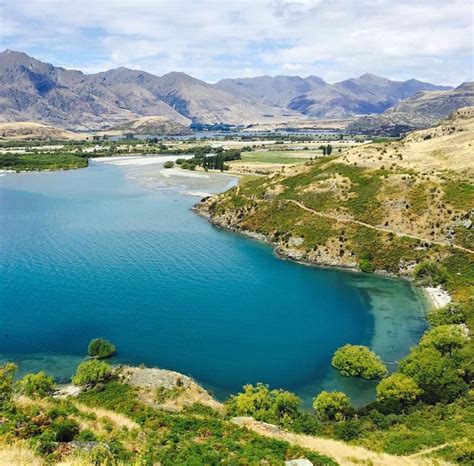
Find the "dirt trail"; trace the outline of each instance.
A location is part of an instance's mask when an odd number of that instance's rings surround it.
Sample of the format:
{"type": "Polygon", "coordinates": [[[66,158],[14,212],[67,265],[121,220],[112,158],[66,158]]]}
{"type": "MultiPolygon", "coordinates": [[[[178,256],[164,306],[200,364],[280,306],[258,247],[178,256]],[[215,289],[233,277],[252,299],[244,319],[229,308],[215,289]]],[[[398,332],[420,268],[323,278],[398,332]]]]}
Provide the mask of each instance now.
{"type": "Polygon", "coordinates": [[[283,430],[276,426],[262,422],[257,421],[249,417],[238,417],[233,419],[234,423],[242,427],[245,427],[261,435],[283,441],[309,449],[332,458],[342,466],[364,465],[379,466],[448,466],[450,463],[439,460],[434,461],[426,458],[420,458],[411,456],[399,456],[374,452],[363,447],[359,446],[350,445],[340,441],[319,437],[291,433],[283,430]]]}
{"type": "Polygon", "coordinates": [[[435,244],[445,247],[448,246],[474,255],[474,251],[464,247],[452,244],[447,242],[437,241],[424,238],[417,236],[399,232],[389,229],[381,227],[374,226],[364,222],[352,219],[343,218],[333,215],[328,214],[324,214],[306,206],[299,201],[291,199],[286,200],[292,203],[305,210],[311,213],[324,218],[329,218],[339,222],[356,224],[375,230],[393,234],[399,237],[406,237],[428,243],[435,244]]]}

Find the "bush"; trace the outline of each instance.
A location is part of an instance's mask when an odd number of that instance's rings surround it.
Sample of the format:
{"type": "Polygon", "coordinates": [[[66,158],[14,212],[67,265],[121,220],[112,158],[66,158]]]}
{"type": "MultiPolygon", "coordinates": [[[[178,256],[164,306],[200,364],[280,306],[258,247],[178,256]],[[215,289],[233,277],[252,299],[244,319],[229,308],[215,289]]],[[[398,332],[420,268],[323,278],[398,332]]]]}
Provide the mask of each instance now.
{"type": "Polygon", "coordinates": [[[332,362],[333,367],[339,370],[343,376],[358,376],[369,379],[384,377],[388,372],[386,367],[378,356],[368,348],[364,346],[353,345],[347,344],[336,351],[333,357],[332,362]]]}
{"type": "Polygon", "coordinates": [[[359,267],[362,272],[368,273],[372,273],[375,271],[375,267],[371,261],[372,260],[366,259],[361,259],[360,264],[359,262],[359,267]]]}
{"type": "Polygon", "coordinates": [[[252,416],[258,420],[269,422],[285,421],[298,415],[298,410],[301,400],[293,393],[279,389],[280,390],[270,390],[267,385],[259,383],[257,386],[249,385],[244,386],[244,392],[233,395],[225,402],[226,409],[230,414],[240,416],[252,416]]]}
{"type": "Polygon", "coordinates": [[[331,392],[323,391],[313,400],[313,407],[318,418],[322,420],[336,420],[340,421],[345,419],[351,411],[350,398],[342,392],[335,391],[331,392]]]}
{"type": "Polygon", "coordinates": [[[169,169],[174,167],[174,162],[172,161],[166,161],[163,166],[165,169],[169,169]]]}
{"type": "Polygon", "coordinates": [[[444,266],[432,261],[423,261],[415,267],[414,271],[414,275],[419,285],[434,287],[446,283],[448,278],[448,274],[444,266]]]}
{"type": "Polygon", "coordinates": [[[443,354],[451,354],[454,350],[462,348],[468,342],[468,336],[462,325],[441,325],[427,332],[426,332],[420,341],[420,346],[433,347],[443,354]]]}
{"type": "Polygon", "coordinates": [[[42,371],[35,374],[27,374],[22,380],[18,382],[18,388],[19,392],[27,396],[35,398],[36,397],[44,397],[50,395],[54,392],[55,388],[55,383],[53,377],[47,375],[42,371]]]}
{"type": "Polygon", "coordinates": [[[180,165],[186,162],[186,159],[182,158],[177,158],[179,159],[176,159],[175,163],[178,165],[180,165]]]}
{"type": "Polygon", "coordinates": [[[116,350],[115,346],[110,342],[104,339],[93,339],[90,343],[88,347],[88,352],[89,356],[101,359],[110,357],[115,354],[116,350]]]}
{"type": "Polygon", "coordinates": [[[3,366],[0,366],[0,406],[5,403],[10,402],[13,394],[13,378],[17,370],[17,366],[15,364],[6,362],[3,366]]]}
{"type": "Polygon", "coordinates": [[[466,313],[464,309],[461,305],[452,303],[442,308],[438,309],[434,309],[430,311],[427,317],[429,321],[432,326],[436,326],[450,324],[460,324],[466,322],[466,313]]]}
{"type": "Polygon", "coordinates": [[[72,380],[75,385],[90,387],[96,386],[97,384],[105,382],[110,379],[112,375],[112,371],[111,367],[108,363],[94,359],[80,363],[72,380]]]}
{"type": "Polygon", "coordinates": [[[403,409],[405,407],[415,402],[421,395],[422,391],[414,380],[410,377],[401,373],[396,373],[382,380],[376,387],[376,396],[378,401],[386,405],[393,410],[403,409]]]}

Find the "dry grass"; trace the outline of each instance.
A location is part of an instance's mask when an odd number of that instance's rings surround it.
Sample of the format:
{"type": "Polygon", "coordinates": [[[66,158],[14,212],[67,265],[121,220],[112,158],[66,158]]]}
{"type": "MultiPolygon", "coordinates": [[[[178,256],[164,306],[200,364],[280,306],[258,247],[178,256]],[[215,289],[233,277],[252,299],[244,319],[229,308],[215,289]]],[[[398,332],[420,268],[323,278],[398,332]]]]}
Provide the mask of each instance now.
{"type": "Polygon", "coordinates": [[[465,172],[472,175],[474,171],[474,107],[467,107],[455,113],[453,117],[432,128],[411,133],[403,140],[387,144],[372,144],[350,150],[343,155],[343,160],[351,164],[355,163],[359,166],[373,168],[379,168],[383,166],[387,169],[393,165],[414,170],[421,173],[427,172],[450,170],[458,173],[465,172]]]}
{"type": "Polygon", "coordinates": [[[351,445],[343,442],[330,439],[290,433],[272,425],[257,421],[252,418],[237,418],[233,421],[239,425],[247,428],[261,435],[272,438],[285,441],[291,444],[303,447],[333,458],[342,466],[364,465],[381,466],[446,466],[451,464],[440,460],[433,460],[425,458],[404,457],[374,452],[363,447],[351,445]]]}
{"type": "Polygon", "coordinates": [[[36,140],[45,140],[49,139],[62,140],[80,140],[85,139],[85,135],[83,134],[76,133],[51,126],[33,122],[0,122],[0,139],[11,140],[27,140],[31,139],[36,140]]]}
{"type": "Polygon", "coordinates": [[[124,427],[130,430],[136,429],[140,429],[140,426],[136,422],[125,416],[116,412],[100,408],[95,408],[89,407],[75,401],[75,406],[82,412],[89,414],[95,414],[99,420],[102,419],[107,419],[111,422],[116,426],[122,428],[124,427]]]}
{"type": "Polygon", "coordinates": [[[0,465],[5,466],[9,465],[14,466],[41,466],[44,464],[43,460],[39,457],[30,449],[24,444],[20,442],[10,445],[0,445],[0,465]]]}

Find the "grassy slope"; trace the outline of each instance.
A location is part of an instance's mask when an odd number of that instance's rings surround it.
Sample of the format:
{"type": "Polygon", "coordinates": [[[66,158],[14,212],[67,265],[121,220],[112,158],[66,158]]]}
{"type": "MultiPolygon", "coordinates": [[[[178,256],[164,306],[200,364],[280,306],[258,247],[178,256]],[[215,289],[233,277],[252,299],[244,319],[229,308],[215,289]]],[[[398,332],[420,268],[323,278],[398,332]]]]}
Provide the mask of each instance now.
{"type": "MultiPolygon", "coordinates": [[[[336,465],[330,458],[285,442],[266,438],[236,426],[216,411],[198,404],[179,413],[168,412],[145,404],[140,400],[137,389],[113,380],[100,389],[82,393],[78,401],[51,399],[32,400],[21,398],[16,401],[15,406],[8,409],[0,409],[0,460],[3,454],[1,445],[15,444],[20,439],[25,440],[27,446],[39,453],[38,464],[55,463],[78,455],[82,457],[85,464],[131,464],[150,465],[159,463],[164,465],[239,464],[243,465],[258,464],[263,460],[272,465],[281,465],[288,459],[306,457],[316,465],[336,465]],[[67,442],[59,443],[53,437],[59,426],[72,421],[80,427],[74,436],[74,441],[93,441],[106,446],[104,453],[96,450],[89,454],[77,450],[72,452],[67,442]],[[97,463],[91,462],[94,457],[97,463]]],[[[13,454],[7,446],[4,455],[13,454]]],[[[24,448],[18,454],[28,455],[24,448]]]]}

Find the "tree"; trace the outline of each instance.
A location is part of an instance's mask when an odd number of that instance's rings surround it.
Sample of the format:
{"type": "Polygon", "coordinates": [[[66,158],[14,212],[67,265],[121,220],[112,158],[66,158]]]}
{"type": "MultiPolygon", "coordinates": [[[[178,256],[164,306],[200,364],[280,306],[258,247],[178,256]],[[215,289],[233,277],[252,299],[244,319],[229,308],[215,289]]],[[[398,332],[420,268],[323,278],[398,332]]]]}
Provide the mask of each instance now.
{"type": "Polygon", "coordinates": [[[41,371],[35,374],[27,374],[23,379],[18,382],[18,388],[19,392],[30,397],[36,398],[37,397],[44,397],[50,395],[54,392],[55,388],[55,383],[53,377],[48,376],[45,372],[41,371]]]}
{"type": "Polygon", "coordinates": [[[452,325],[441,325],[425,333],[420,342],[420,346],[434,347],[443,354],[447,354],[451,355],[454,350],[462,348],[467,342],[469,338],[465,330],[462,325],[450,324],[452,325]]]}
{"type": "Polygon", "coordinates": [[[112,367],[106,362],[94,359],[92,360],[84,361],[77,367],[76,373],[72,379],[72,382],[76,385],[88,387],[93,387],[98,384],[105,382],[112,377],[112,367]]]}
{"type": "Polygon", "coordinates": [[[166,170],[167,169],[173,168],[174,164],[174,162],[172,161],[166,161],[163,166],[166,170]]]}
{"type": "Polygon", "coordinates": [[[88,355],[95,358],[101,359],[111,357],[116,352],[116,348],[112,343],[105,339],[94,339],[89,343],[88,350],[88,355]]]}
{"type": "Polygon", "coordinates": [[[15,364],[6,362],[3,366],[0,366],[0,406],[10,402],[13,394],[13,378],[17,370],[17,366],[15,364]]]}
{"type": "Polygon", "coordinates": [[[358,376],[369,379],[384,377],[388,372],[386,367],[378,356],[367,347],[363,346],[347,344],[336,351],[332,359],[332,366],[339,370],[343,376],[358,376]]]}
{"type": "Polygon", "coordinates": [[[445,402],[448,403],[467,391],[468,387],[460,375],[459,371],[448,357],[442,355],[438,350],[433,347],[417,347],[405,358],[400,363],[400,372],[412,378],[422,390],[421,399],[427,403],[445,402]]]}
{"type": "Polygon", "coordinates": [[[326,153],[329,157],[331,155],[332,151],[332,147],[329,143],[326,148],[326,153]]]}
{"type": "Polygon", "coordinates": [[[401,409],[414,402],[419,398],[422,392],[417,383],[410,377],[401,373],[395,373],[384,379],[376,386],[376,394],[377,400],[387,405],[393,409],[401,409]]]}
{"type": "Polygon", "coordinates": [[[414,275],[418,283],[423,286],[428,286],[432,287],[440,285],[446,282],[448,278],[448,275],[446,270],[443,266],[432,261],[426,261],[419,263],[414,269],[414,275]]]}
{"type": "Polygon", "coordinates": [[[250,385],[244,385],[244,393],[239,393],[230,397],[225,403],[226,408],[229,413],[240,416],[252,416],[256,419],[268,422],[274,422],[291,419],[298,414],[298,408],[301,402],[300,398],[290,392],[282,390],[270,390],[268,386],[259,382],[256,386],[250,385]]]}
{"type": "Polygon", "coordinates": [[[313,407],[318,418],[322,420],[342,420],[347,417],[351,410],[350,398],[342,392],[336,391],[331,392],[323,391],[313,400],[313,407]]]}

